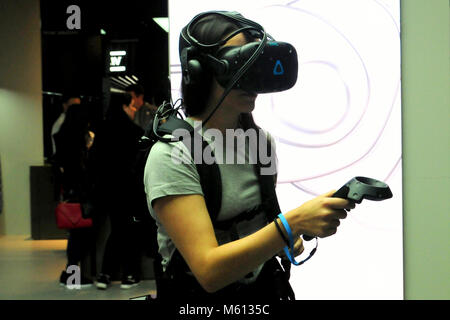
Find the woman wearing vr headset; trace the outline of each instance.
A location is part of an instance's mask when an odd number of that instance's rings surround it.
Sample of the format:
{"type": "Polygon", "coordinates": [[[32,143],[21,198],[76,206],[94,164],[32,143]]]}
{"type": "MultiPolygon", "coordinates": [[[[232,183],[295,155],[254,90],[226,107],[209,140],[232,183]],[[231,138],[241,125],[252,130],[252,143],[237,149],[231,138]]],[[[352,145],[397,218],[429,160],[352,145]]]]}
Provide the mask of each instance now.
{"type": "MultiPolygon", "coordinates": [[[[228,299],[268,299],[272,300],[293,299],[294,295],[287,280],[288,276],[274,257],[281,254],[288,241],[289,233],[294,237],[291,255],[299,255],[303,251],[302,234],[318,237],[326,237],[335,233],[340,220],[346,217],[346,210],[355,206],[345,199],[331,198],[334,190],[311,200],[292,210],[283,213],[285,223],[276,216],[281,212],[270,212],[276,219],[269,220],[264,212],[232,224],[227,230],[218,230],[208,210],[197,169],[192,158],[186,163],[173,163],[174,147],[182,142],[169,143],[157,142],[152,148],[148,158],[144,179],[150,213],[155,218],[158,228],[158,242],[165,277],[157,282],[157,297],[164,299],[195,299],[217,301],[228,299]],[[176,266],[186,262],[188,268],[184,270],[176,266]]],[[[202,121],[204,129],[216,129],[225,134],[228,129],[244,129],[257,128],[251,115],[258,92],[270,92],[257,87],[253,92],[245,87],[245,83],[238,87],[235,80],[231,88],[219,83],[221,66],[217,61],[221,51],[255,43],[255,47],[268,40],[262,27],[236,13],[224,12],[208,12],[196,16],[183,30],[180,37],[180,53],[183,71],[182,90],[185,112],[188,116],[187,121],[192,125],[194,121],[202,121]]],[[[222,190],[221,205],[216,221],[224,221],[238,217],[266,201],[264,193],[260,192],[264,185],[253,165],[247,164],[219,164],[222,190]]],[[[270,208],[279,208],[275,197],[273,204],[270,208]]],[[[270,188],[274,189],[274,181],[270,175],[270,188]]],[[[262,79],[249,79],[255,83],[262,79]]],[[[271,92],[284,90],[274,88],[271,92]]]]}

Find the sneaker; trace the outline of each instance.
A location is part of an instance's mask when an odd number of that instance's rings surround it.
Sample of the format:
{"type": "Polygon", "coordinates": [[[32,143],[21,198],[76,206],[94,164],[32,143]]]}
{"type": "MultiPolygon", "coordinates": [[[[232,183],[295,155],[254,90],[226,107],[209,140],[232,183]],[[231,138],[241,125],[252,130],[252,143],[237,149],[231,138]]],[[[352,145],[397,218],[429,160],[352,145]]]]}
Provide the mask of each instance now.
{"type": "Polygon", "coordinates": [[[71,275],[64,270],[62,273],[61,272],[59,283],[60,281],[60,286],[64,286],[70,289],[74,289],[75,288],[79,289],[88,287],[92,286],[93,282],[92,280],[85,277],[81,277],[79,285],[71,283],[72,284],[68,284],[68,280],[71,275]]]}
{"type": "Polygon", "coordinates": [[[71,289],[82,289],[90,287],[93,285],[93,281],[90,279],[83,277],[82,277],[79,284],[66,284],[66,288],[71,289]]]}
{"type": "Polygon", "coordinates": [[[108,285],[111,283],[110,276],[105,274],[100,274],[98,278],[97,277],[96,286],[99,290],[100,289],[104,290],[107,289],[108,285]]]}
{"type": "Polygon", "coordinates": [[[66,286],[68,278],[69,278],[69,274],[65,271],[67,270],[63,270],[60,276],[59,282],[60,284],[60,286],[66,286]]]}
{"type": "Polygon", "coordinates": [[[133,287],[138,285],[140,281],[132,275],[130,275],[123,279],[121,285],[121,289],[129,289],[133,287]]]}

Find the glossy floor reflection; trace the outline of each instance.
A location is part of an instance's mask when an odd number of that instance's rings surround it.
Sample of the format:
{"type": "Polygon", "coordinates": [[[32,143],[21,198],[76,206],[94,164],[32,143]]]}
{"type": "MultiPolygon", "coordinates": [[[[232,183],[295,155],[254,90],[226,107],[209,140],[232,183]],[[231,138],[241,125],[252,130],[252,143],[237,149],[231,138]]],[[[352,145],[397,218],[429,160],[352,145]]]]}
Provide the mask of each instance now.
{"type": "Polygon", "coordinates": [[[90,288],[76,289],[69,289],[59,285],[59,276],[66,263],[66,251],[67,240],[30,240],[23,236],[1,236],[0,241],[0,300],[126,300],[133,298],[156,293],[154,280],[144,280],[136,287],[125,290],[120,288],[120,282],[115,282],[106,290],[98,290],[93,284],[90,288]]]}

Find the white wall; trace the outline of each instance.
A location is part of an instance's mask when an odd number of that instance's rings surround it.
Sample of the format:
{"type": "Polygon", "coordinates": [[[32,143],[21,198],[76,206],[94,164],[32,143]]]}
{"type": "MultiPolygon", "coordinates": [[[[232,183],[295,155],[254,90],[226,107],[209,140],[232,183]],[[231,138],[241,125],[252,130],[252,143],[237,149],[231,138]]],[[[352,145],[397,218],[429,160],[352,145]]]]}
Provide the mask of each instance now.
{"type": "Polygon", "coordinates": [[[1,0],[0,5],[0,37],[1,41],[0,60],[0,155],[3,185],[3,211],[0,215],[0,235],[31,235],[29,165],[43,165],[42,88],[40,17],[39,0],[1,0]]]}
{"type": "MultiPolygon", "coordinates": [[[[396,0],[305,0],[284,2],[280,0],[229,0],[219,6],[215,1],[195,0],[188,2],[180,0],[169,0],[171,57],[172,89],[178,89],[180,72],[176,73],[179,31],[198,12],[210,10],[236,10],[246,17],[263,25],[266,31],[278,40],[289,42],[296,48],[299,62],[299,77],[295,86],[288,91],[258,96],[253,114],[257,123],[275,138],[279,164],[277,192],[281,210],[287,212],[315,196],[340,187],[354,176],[372,177],[387,182],[395,196],[388,201],[380,202],[363,201],[342,223],[336,235],[319,241],[319,248],[313,259],[299,267],[292,267],[290,281],[298,299],[403,299],[402,196],[400,66],[400,2],[396,0]],[[330,273],[330,263],[334,269],[330,273]]],[[[298,261],[306,258],[313,245],[313,241],[305,244],[305,251],[298,261]]]]}

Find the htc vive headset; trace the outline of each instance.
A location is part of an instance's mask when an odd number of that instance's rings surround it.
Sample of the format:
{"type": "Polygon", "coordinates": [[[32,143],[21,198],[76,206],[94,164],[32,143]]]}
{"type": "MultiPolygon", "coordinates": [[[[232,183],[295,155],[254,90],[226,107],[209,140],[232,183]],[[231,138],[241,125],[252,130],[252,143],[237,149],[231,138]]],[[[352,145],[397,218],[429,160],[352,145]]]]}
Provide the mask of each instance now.
{"type": "Polygon", "coordinates": [[[298,68],[297,54],[295,48],[289,43],[275,41],[271,36],[267,34],[262,26],[255,22],[245,18],[237,12],[217,11],[208,11],[195,16],[188,25],[183,28],[180,35],[180,56],[183,78],[186,85],[195,84],[206,67],[213,71],[214,75],[218,82],[228,92],[232,89],[240,89],[252,93],[264,93],[277,92],[289,89],[294,86],[297,80],[298,68]],[[191,35],[191,30],[195,23],[208,15],[220,15],[232,21],[238,28],[225,38],[215,43],[209,44],[201,43],[191,35]],[[248,43],[242,46],[232,46],[222,47],[226,42],[237,34],[243,32],[258,41],[248,43]]]}

